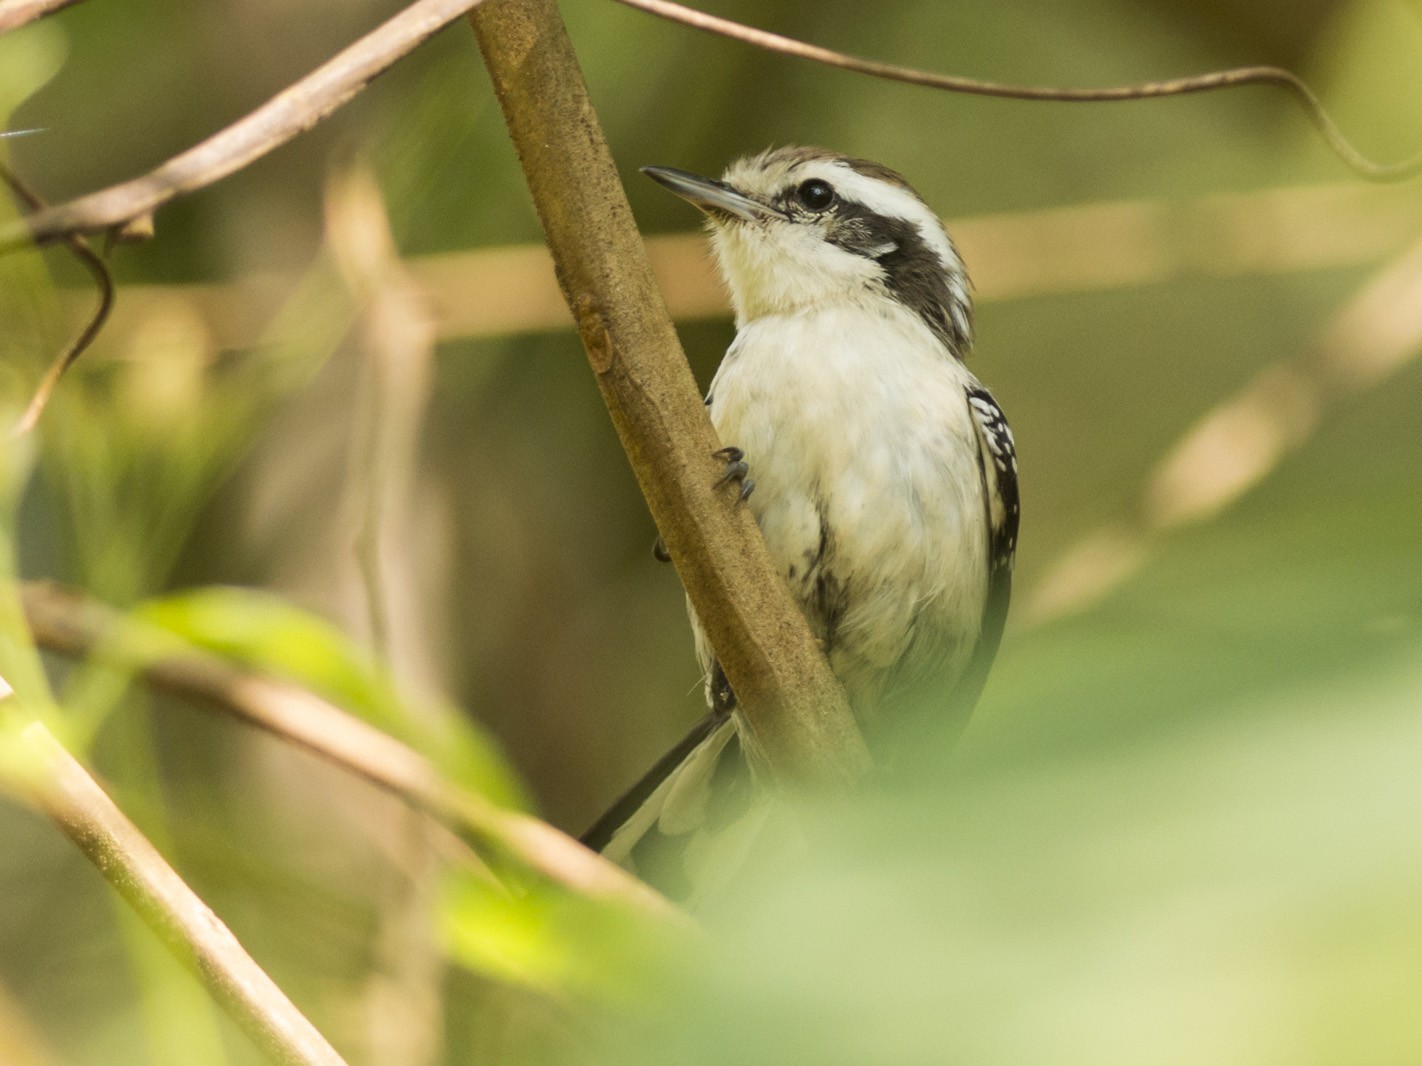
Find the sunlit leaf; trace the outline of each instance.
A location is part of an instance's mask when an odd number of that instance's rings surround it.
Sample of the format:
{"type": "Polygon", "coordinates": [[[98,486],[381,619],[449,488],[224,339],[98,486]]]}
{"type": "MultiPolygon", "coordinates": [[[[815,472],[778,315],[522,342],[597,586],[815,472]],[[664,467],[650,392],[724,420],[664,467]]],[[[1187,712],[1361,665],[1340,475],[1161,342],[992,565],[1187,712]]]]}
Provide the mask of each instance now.
{"type": "Polygon", "coordinates": [[[218,586],[145,602],[133,611],[134,619],[193,645],[312,690],[426,754],[453,780],[505,806],[523,806],[523,791],[492,740],[454,708],[442,703],[412,699],[398,690],[390,676],[334,625],[269,593],[218,586]]]}
{"type": "Polygon", "coordinates": [[[617,905],[592,901],[551,886],[537,885],[515,893],[473,875],[457,872],[445,877],[439,907],[439,930],[448,956],[471,971],[502,981],[546,992],[608,1001],[632,1001],[646,986],[651,974],[666,965],[668,955],[686,942],[686,934],[617,905]]]}

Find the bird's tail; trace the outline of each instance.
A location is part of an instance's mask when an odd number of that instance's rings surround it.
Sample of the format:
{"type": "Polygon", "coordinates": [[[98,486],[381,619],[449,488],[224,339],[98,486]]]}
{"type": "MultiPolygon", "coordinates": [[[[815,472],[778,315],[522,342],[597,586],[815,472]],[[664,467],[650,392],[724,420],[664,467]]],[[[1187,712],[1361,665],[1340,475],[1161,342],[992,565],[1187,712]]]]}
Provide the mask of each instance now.
{"type": "Polygon", "coordinates": [[[732,711],[716,710],[707,715],[582,836],[582,842],[632,872],[675,901],[691,907],[711,893],[740,866],[767,814],[768,804],[760,797],[742,748],[740,728],[732,711]]]}

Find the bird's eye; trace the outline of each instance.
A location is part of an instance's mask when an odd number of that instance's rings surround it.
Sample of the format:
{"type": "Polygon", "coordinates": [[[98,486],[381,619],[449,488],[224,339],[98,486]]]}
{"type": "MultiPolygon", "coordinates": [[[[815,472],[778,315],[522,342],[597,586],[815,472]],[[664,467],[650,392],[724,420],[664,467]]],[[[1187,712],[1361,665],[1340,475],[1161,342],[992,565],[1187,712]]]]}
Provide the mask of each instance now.
{"type": "Polygon", "coordinates": [[[820,179],[810,179],[799,185],[796,191],[796,197],[803,206],[813,211],[823,211],[831,205],[835,198],[835,191],[830,184],[820,179]]]}

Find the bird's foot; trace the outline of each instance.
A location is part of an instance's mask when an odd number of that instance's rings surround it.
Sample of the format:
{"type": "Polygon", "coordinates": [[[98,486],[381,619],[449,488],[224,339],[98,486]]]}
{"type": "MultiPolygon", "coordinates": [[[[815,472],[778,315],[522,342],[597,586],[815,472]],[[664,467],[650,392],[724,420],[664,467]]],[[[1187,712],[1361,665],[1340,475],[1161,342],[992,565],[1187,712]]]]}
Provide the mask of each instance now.
{"type": "Polygon", "coordinates": [[[713,452],[713,457],[724,460],[726,464],[725,470],[713,487],[718,488],[728,483],[734,482],[739,484],[738,502],[744,502],[751,494],[755,487],[755,481],[748,477],[749,467],[745,460],[743,450],[734,446],[727,446],[713,452]]]}

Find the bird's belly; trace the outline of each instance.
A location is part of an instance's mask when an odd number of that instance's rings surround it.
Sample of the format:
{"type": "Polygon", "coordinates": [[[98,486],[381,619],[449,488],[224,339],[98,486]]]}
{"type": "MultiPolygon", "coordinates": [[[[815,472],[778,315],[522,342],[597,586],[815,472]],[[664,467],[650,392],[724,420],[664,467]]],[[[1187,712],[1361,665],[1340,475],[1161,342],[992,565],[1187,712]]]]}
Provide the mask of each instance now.
{"type": "Polygon", "coordinates": [[[978,636],[987,587],[986,530],[975,434],[963,394],[972,377],[960,363],[922,343],[910,328],[889,328],[877,318],[867,323],[825,315],[822,322],[758,320],[744,329],[712,387],[712,415],[723,442],[744,448],[756,486],[750,501],[773,559],[787,579],[860,715],[868,717],[887,690],[922,679],[950,685],[963,670],[978,636]]]}

